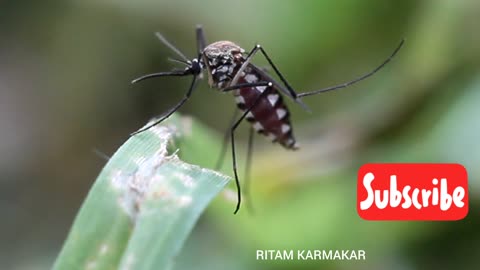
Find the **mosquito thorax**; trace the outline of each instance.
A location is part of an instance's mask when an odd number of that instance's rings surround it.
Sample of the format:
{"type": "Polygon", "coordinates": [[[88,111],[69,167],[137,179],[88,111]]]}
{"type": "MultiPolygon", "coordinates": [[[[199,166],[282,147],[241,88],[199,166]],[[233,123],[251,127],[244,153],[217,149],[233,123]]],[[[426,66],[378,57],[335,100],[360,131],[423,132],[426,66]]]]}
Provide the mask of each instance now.
{"type": "Polygon", "coordinates": [[[232,42],[228,41],[218,41],[207,46],[203,51],[204,63],[207,68],[207,70],[209,77],[209,83],[212,87],[221,88],[227,85],[228,82],[231,81],[238,69],[244,61],[244,49],[232,42]]]}

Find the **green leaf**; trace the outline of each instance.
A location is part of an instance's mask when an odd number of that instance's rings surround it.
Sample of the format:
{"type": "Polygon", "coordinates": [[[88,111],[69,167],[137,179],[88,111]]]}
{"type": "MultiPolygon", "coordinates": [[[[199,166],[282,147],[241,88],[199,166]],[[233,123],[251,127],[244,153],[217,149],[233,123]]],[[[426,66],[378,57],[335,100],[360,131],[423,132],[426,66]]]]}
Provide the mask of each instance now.
{"type": "Polygon", "coordinates": [[[230,179],[213,171],[180,161],[175,146],[180,145],[186,134],[189,140],[195,138],[195,133],[202,134],[207,132],[202,126],[184,125],[185,121],[192,121],[188,118],[173,117],[163,123],[144,132],[130,138],[113,156],[102,171],[88,195],[76,218],[66,241],[53,267],[54,270],[69,269],[166,269],[172,265],[173,261],[200,215],[214,196],[220,192],[230,179]],[[176,150],[172,155],[168,149],[176,150]]]}

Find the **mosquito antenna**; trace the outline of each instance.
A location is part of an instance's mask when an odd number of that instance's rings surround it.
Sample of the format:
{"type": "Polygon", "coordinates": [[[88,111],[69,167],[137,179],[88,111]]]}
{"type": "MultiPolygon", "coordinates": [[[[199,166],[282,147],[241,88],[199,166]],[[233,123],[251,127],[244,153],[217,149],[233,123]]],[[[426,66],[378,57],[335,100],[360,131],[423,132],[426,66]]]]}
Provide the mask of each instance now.
{"type": "Polygon", "coordinates": [[[373,75],[381,69],[394,58],[394,57],[402,47],[406,39],[402,39],[400,43],[390,56],[381,64],[372,71],[351,81],[338,85],[321,89],[309,92],[301,93],[300,93],[296,96],[301,97],[308,96],[318,94],[324,92],[340,89],[345,88],[351,85],[361,81],[373,75]]]}
{"type": "Polygon", "coordinates": [[[163,35],[158,32],[155,33],[155,34],[160,41],[174,52],[181,58],[185,61],[187,62],[189,61],[185,55],[177,48],[168,41],[163,35]]]}
{"type": "Polygon", "coordinates": [[[187,62],[182,60],[169,57],[167,59],[172,62],[180,63],[182,64],[189,65],[192,63],[189,61],[187,62]]]}
{"type": "Polygon", "coordinates": [[[190,75],[187,70],[173,70],[175,71],[167,72],[163,72],[148,74],[142,76],[135,79],[131,81],[132,84],[148,79],[156,77],[173,76],[181,76],[190,75]]]}

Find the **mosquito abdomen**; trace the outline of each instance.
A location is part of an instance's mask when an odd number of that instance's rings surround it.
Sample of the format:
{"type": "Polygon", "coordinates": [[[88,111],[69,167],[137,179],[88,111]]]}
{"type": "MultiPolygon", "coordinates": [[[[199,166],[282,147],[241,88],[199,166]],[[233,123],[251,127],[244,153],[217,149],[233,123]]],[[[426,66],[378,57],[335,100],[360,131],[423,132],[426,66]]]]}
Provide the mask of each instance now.
{"type": "MultiPolygon", "coordinates": [[[[278,142],[287,149],[298,149],[298,145],[294,137],[290,120],[290,115],[288,109],[283,101],[282,97],[274,86],[257,86],[253,87],[246,87],[233,91],[237,105],[242,111],[246,111],[248,108],[252,107],[246,118],[257,132],[266,136],[274,142],[278,142]],[[255,106],[252,105],[257,102],[255,106]],[[262,93],[264,93],[261,98],[262,93]]],[[[239,77],[239,84],[244,83],[254,83],[262,80],[261,76],[251,68],[245,68],[245,75],[239,77]]]]}

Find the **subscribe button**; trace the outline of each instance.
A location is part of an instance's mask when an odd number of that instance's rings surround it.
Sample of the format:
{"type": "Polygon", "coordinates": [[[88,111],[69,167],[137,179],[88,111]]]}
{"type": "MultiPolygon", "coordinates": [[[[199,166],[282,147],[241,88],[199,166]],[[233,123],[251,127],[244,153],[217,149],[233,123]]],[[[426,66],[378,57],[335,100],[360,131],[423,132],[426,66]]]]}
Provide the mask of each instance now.
{"type": "Polygon", "coordinates": [[[465,218],[468,212],[468,186],[466,169],[461,164],[426,164],[418,163],[414,164],[396,163],[391,164],[365,164],[358,170],[357,191],[357,210],[360,217],[366,220],[458,220],[465,218]]]}

